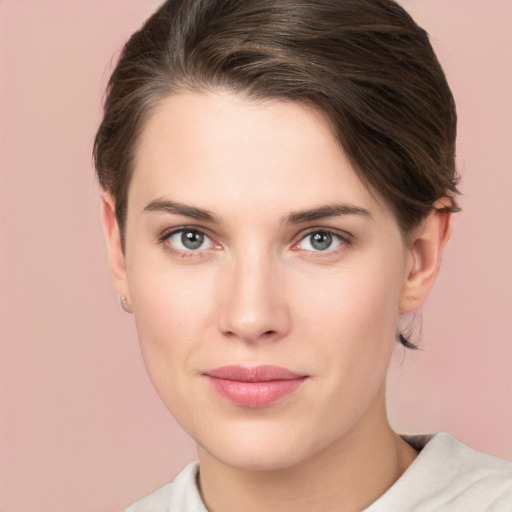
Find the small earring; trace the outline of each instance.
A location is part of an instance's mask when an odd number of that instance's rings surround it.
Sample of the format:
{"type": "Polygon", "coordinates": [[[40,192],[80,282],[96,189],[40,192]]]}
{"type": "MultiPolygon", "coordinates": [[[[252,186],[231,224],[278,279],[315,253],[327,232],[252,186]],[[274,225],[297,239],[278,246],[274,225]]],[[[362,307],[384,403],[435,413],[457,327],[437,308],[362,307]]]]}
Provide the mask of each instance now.
{"type": "Polygon", "coordinates": [[[133,310],[131,304],[129,304],[127,298],[124,296],[119,296],[119,302],[120,306],[124,312],[129,313],[133,313],[133,310]]]}

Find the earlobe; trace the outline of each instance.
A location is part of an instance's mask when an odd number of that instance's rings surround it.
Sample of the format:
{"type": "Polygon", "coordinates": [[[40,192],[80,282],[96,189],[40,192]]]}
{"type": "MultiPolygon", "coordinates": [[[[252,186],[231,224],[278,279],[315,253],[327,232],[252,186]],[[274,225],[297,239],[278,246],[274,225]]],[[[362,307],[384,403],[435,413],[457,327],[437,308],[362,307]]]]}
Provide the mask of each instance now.
{"type": "Polygon", "coordinates": [[[101,212],[103,225],[109,250],[109,259],[111,272],[118,295],[124,299],[125,303],[130,304],[129,291],[125,262],[125,257],[122,246],[120,232],[115,211],[115,203],[112,197],[109,193],[103,193],[101,203],[101,212]]]}
{"type": "Polygon", "coordinates": [[[408,265],[400,299],[399,308],[400,313],[409,313],[422,305],[429,293],[439,272],[443,250],[451,234],[452,224],[452,214],[444,210],[449,199],[443,198],[434,203],[432,210],[429,214],[411,234],[410,239],[408,265]]]}

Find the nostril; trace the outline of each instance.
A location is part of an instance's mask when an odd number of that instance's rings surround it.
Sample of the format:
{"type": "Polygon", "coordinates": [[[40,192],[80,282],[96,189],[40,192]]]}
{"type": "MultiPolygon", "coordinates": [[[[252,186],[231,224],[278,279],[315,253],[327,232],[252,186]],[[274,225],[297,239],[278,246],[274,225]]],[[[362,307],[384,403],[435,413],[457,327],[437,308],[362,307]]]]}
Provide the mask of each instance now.
{"type": "Polygon", "coordinates": [[[263,336],[268,337],[276,334],[276,331],[270,330],[265,332],[264,331],[263,336]]]}

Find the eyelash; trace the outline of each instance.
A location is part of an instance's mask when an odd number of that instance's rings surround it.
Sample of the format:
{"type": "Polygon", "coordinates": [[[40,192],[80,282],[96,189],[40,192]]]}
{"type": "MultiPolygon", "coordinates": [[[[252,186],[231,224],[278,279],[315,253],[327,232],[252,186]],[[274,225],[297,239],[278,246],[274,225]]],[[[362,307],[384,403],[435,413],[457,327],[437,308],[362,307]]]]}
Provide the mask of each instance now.
{"type": "MultiPolygon", "coordinates": [[[[291,250],[299,252],[301,249],[296,247],[302,242],[312,235],[317,234],[329,235],[335,240],[339,242],[338,246],[334,249],[318,250],[303,250],[313,257],[327,257],[336,255],[342,252],[352,245],[353,241],[353,237],[348,233],[341,234],[333,230],[320,228],[316,228],[308,231],[300,236],[299,240],[292,245],[291,250]]],[[[211,249],[195,250],[191,249],[187,250],[181,250],[174,247],[169,243],[169,239],[173,236],[181,233],[192,232],[202,235],[207,238],[216,246],[215,250],[221,249],[220,245],[214,242],[212,238],[205,230],[191,226],[189,227],[186,226],[164,232],[158,239],[158,243],[160,243],[172,254],[184,258],[194,257],[199,258],[204,258],[204,252],[211,249]]]]}
{"type": "Polygon", "coordinates": [[[217,247],[215,249],[220,248],[220,245],[213,242],[212,238],[205,230],[191,226],[185,226],[165,232],[158,238],[158,242],[162,244],[165,248],[168,251],[172,254],[184,258],[196,257],[203,258],[205,250],[183,250],[177,249],[170,244],[169,240],[172,236],[189,232],[197,233],[212,241],[217,247]]]}
{"type": "Polygon", "coordinates": [[[353,237],[348,233],[342,234],[334,230],[322,228],[314,228],[301,235],[300,239],[292,245],[292,250],[297,251],[302,251],[296,248],[299,244],[306,240],[313,235],[317,234],[328,235],[339,242],[337,247],[333,249],[319,250],[303,250],[313,257],[331,257],[340,254],[353,244],[353,237]]]}

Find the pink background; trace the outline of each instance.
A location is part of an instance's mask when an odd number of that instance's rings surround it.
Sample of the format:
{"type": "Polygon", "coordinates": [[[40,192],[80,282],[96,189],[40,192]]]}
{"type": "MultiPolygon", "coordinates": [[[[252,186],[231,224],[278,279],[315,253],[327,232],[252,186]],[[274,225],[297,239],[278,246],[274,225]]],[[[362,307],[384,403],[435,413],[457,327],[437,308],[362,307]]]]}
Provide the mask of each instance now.
{"type": "MultiPolygon", "coordinates": [[[[100,114],[100,103],[111,60],[123,41],[159,3],[154,0],[0,0],[0,337],[0,511],[7,512],[115,512],[171,479],[184,464],[195,457],[194,446],[160,403],[143,369],[132,318],[120,312],[110,279],[100,222],[98,194],[91,163],[91,145],[100,114]]],[[[464,177],[462,206],[436,287],[423,312],[422,350],[414,353],[398,350],[389,374],[389,412],[393,426],[404,434],[447,430],[478,449],[512,460],[512,346],[510,328],[512,313],[512,155],[510,142],[512,135],[512,1],[506,0],[405,0],[401,1],[430,33],[456,96],[460,118],[458,151],[460,169],[464,177]]]]}

